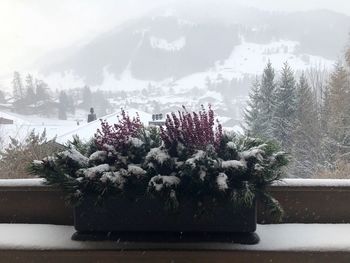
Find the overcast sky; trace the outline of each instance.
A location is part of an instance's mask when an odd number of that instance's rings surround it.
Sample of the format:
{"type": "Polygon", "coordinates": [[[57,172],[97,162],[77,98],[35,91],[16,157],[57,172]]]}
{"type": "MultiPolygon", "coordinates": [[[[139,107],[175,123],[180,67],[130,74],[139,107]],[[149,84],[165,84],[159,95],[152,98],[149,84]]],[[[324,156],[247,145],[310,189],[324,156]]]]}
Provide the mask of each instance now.
{"type": "MultiPolygon", "coordinates": [[[[37,59],[48,51],[83,42],[102,32],[110,29],[128,19],[140,16],[161,5],[166,5],[175,0],[0,0],[0,77],[7,75],[15,69],[24,70],[37,59]]],[[[270,10],[289,11],[316,9],[329,9],[350,15],[350,0],[235,0],[241,4],[270,10]]],[[[221,0],[214,0],[219,4],[221,0]]]]}

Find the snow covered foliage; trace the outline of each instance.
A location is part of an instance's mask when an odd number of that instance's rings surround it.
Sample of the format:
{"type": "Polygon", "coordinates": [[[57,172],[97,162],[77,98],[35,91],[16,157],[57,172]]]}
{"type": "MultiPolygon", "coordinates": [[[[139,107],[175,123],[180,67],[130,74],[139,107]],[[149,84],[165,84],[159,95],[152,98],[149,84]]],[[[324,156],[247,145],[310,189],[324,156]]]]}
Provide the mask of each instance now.
{"type": "Polygon", "coordinates": [[[89,160],[90,162],[99,161],[105,161],[107,157],[107,152],[105,151],[98,151],[94,152],[94,153],[90,155],[89,160]]]}
{"type": "Polygon", "coordinates": [[[154,190],[159,192],[163,190],[163,188],[171,188],[175,187],[180,183],[180,179],[178,177],[174,176],[164,176],[158,175],[153,177],[152,177],[149,182],[149,187],[150,189],[154,188],[154,190]]]}
{"type": "Polygon", "coordinates": [[[228,179],[227,175],[224,173],[220,173],[217,177],[217,183],[219,190],[220,190],[224,191],[228,189],[227,179],[228,179]]]}
{"type": "Polygon", "coordinates": [[[61,158],[71,162],[75,165],[82,166],[87,166],[89,159],[73,148],[74,149],[69,149],[62,152],[58,153],[58,156],[61,157],[61,158]]]}
{"type": "Polygon", "coordinates": [[[257,198],[262,198],[263,202],[270,206],[273,212],[280,216],[281,210],[277,202],[267,192],[266,187],[281,177],[283,167],[287,161],[285,153],[279,151],[274,144],[257,139],[223,132],[219,126],[215,131],[212,109],[207,114],[203,108],[203,112],[190,114],[186,112],[179,113],[179,118],[174,114],[167,119],[166,127],[161,129],[153,128],[146,128],[135,119],[132,121],[125,115],[122,122],[113,126],[102,122],[103,130],[96,135],[94,143],[90,144],[89,149],[79,153],[78,148],[71,147],[53,157],[34,162],[31,166],[32,171],[44,178],[48,184],[59,186],[65,190],[73,202],[78,202],[87,196],[95,195],[98,200],[103,200],[113,195],[122,194],[132,198],[143,196],[147,198],[155,198],[162,202],[167,209],[180,209],[181,205],[191,200],[198,204],[198,209],[210,210],[213,204],[232,203],[233,206],[243,207],[252,207],[257,198]]]}

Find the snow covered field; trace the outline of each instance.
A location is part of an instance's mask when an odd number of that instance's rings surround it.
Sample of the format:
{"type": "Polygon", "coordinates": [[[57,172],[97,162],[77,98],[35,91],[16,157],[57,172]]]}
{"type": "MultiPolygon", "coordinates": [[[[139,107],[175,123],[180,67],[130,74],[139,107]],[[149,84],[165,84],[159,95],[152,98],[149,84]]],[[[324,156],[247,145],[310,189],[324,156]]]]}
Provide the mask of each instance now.
{"type": "MultiPolygon", "coordinates": [[[[48,140],[56,137],[56,141],[63,144],[72,139],[74,135],[78,135],[82,140],[88,140],[93,137],[100,125],[100,119],[106,120],[110,123],[115,123],[119,119],[116,117],[122,113],[120,111],[104,116],[97,120],[87,124],[86,118],[80,114],[80,116],[71,117],[66,120],[51,119],[35,116],[14,114],[16,113],[2,111],[0,114],[1,117],[13,120],[15,124],[9,125],[0,125],[0,137],[2,140],[2,147],[6,147],[10,141],[10,137],[15,138],[20,141],[24,141],[30,132],[34,130],[36,134],[41,134],[45,129],[48,140]],[[77,120],[79,120],[79,125],[77,125],[77,120]]],[[[142,123],[148,126],[148,122],[152,120],[152,115],[143,111],[132,108],[126,108],[125,110],[131,118],[138,114],[142,123]]],[[[238,126],[233,127],[224,127],[228,130],[242,132],[242,129],[238,126]]],[[[230,118],[218,116],[218,118],[222,124],[230,118]]]]}

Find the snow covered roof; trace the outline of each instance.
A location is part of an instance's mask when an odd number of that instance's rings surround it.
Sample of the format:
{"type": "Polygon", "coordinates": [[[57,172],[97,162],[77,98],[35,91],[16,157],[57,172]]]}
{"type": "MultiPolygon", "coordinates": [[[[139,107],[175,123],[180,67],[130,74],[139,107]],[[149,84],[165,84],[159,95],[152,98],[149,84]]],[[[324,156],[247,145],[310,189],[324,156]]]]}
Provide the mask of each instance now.
{"type": "Polygon", "coordinates": [[[20,125],[25,124],[29,124],[29,122],[23,118],[23,117],[19,115],[14,113],[10,113],[1,111],[0,114],[0,118],[2,118],[9,119],[14,121],[14,124],[18,124],[20,125]]]}
{"type": "MultiPolygon", "coordinates": [[[[97,129],[101,127],[100,120],[105,120],[110,123],[115,123],[117,122],[117,118],[118,114],[120,117],[121,113],[122,112],[117,112],[110,114],[100,118],[98,120],[79,126],[76,128],[66,133],[57,136],[56,141],[63,144],[72,139],[74,135],[78,135],[80,139],[84,140],[88,140],[92,137],[93,137],[97,130],[97,129]]],[[[149,120],[151,120],[151,114],[144,112],[132,108],[124,110],[128,113],[129,117],[134,117],[138,112],[141,122],[147,125],[149,120]]]]}

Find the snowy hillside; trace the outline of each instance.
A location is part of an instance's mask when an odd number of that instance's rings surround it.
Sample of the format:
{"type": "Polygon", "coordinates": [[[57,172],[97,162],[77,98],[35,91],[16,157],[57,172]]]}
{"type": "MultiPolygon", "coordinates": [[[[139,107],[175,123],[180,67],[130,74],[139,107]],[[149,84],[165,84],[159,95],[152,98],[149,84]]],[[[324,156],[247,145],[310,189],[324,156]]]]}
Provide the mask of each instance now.
{"type": "MultiPolygon", "coordinates": [[[[170,77],[159,81],[138,79],[133,74],[130,66],[125,69],[120,75],[116,75],[107,67],[103,67],[102,82],[91,87],[97,89],[116,91],[130,91],[141,90],[148,87],[150,84],[155,86],[160,89],[165,88],[175,87],[180,90],[189,90],[195,87],[200,88],[205,88],[205,82],[207,78],[214,79],[220,74],[224,78],[229,80],[233,78],[240,79],[246,75],[256,76],[261,74],[268,60],[270,60],[276,69],[281,69],[283,65],[286,61],[296,71],[306,70],[312,67],[318,67],[330,69],[334,66],[335,60],[325,58],[321,56],[317,56],[298,52],[300,45],[298,41],[282,40],[275,41],[267,44],[260,44],[249,42],[242,40],[241,43],[233,48],[227,59],[215,61],[212,66],[205,71],[198,72],[179,78],[170,77]]],[[[47,76],[46,79],[51,87],[74,86],[82,85],[84,82],[83,78],[79,78],[78,76],[72,77],[72,72],[68,72],[58,77],[57,73],[47,76]]],[[[175,52],[182,48],[181,38],[178,42],[169,43],[157,38],[153,44],[155,48],[166,50],[170,52],[175,52]]]]}
{"type": "Polygon", "coordinates": [[[259,44],[245,41],[243,38],[241,44],[236,46],[233,50],[228,59],[221,64],[217,63],[215,70],[218,72],[222,72],[229,76],[237,76],[239,77],[246,74],[260,75],[268,60],[270,60],[274,67],[278,69],[282,68],[283,63],[287,62],[295,70],[305,70],[310,67],[320,65],[330,69],[334,64],[334,60],[325,59],[324,57],[311,55],[304,53],[296,52],[300,46],[299,41],[281,40],[271,42],[267,44],[259,44]]]}
{"type": "Polygon", "coordinates": [[[46,65],[41,71],[52,89],[60,89],[86,84],[92,87],[106,90],[121,91],[141,90],[151,85],[168,88],[176,86],[181,89],[203,88],[205,78],[215,79],[219,73],[224,79],[241,78],[245,75],[259,75],[267,61],[271,60],[275,68],[279,69],[286,60],[296,72],[316,65],[329,69],[340,55],[347,40],[350,17],[329,11],[314,11],[287,13],[273,13],[256,9],[233,6],[212,7],[210,16],[200,17],[199,8],[208,10],[208,7],[193,6],[189,9],[175,5],[172,9],[153,11],[151,15],[124,24],[96,38],[72,53],[73,48],[59,51],[62,55],[60,60],[55,62],[50,56],[42,58],[46,65]]]}

